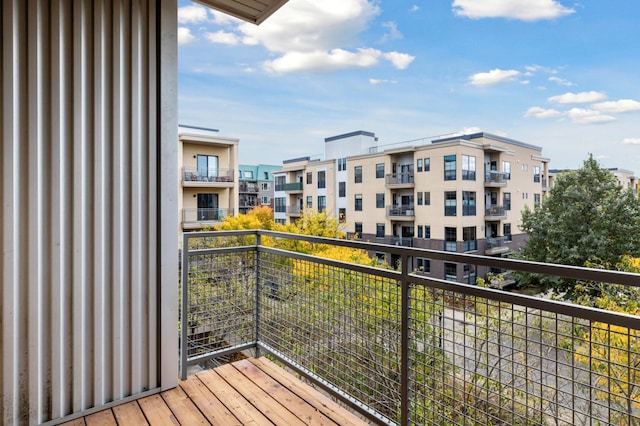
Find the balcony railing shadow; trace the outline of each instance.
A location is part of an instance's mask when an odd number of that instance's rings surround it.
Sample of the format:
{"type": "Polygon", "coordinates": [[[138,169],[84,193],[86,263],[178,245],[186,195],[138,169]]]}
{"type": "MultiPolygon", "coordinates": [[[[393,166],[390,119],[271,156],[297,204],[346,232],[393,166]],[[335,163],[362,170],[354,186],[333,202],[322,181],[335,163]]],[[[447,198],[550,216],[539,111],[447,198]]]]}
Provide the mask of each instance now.
{"type": "Polygon", "coordinates": [[[639,286],[640,275],[466,254],[278,233],[267,230],[184,234],[181,305],[182,376],[187,376],[187,367],[242,351],[269,355],[376,423],[403,424],[638,424],[640,420],[640,317],[617,313],[473,285],[460,284],[413,272],[413,258],[425,258],[582,280],[639,286]],[[306,244],[327,244],[390,254],[399,257],[399,270],[336,261],[300,253],[294,249],[306,244]]]}

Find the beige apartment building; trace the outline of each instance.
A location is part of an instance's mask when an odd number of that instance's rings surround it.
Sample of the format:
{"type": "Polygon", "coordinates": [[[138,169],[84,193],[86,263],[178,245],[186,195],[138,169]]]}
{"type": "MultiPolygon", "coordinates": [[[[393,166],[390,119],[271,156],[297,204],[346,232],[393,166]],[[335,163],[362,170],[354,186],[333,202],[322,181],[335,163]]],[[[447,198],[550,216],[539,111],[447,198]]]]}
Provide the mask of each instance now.
{"type": "Polygon", "coordinates": [[[207,226],[211,227],[228,216],[238,212],[238,151],[239,139],[217,136],[216,130],[210,129],[203,131],[193,132],[191,128],[181,128],[179,133],[180,185],[180,195],[178,199],[180,218],[181,230],[199,230],[207,226]]]}
{"type": "MultiPolygon", "coordinates": [[[[274,173],[276,181],[275,203],[276,221],[293,221],[303,208],[323,209],[339,218],[348,234],[372,242],[505,257],[526,239],[520,230],[521,212],[525,205],[533,208],[548,190],[548,159],[543,157],[541,147],[486,133],[479,133],[381,146],[373,133],[360,131],[325,139],[326,159],[314,161],[308,158],[285,161],[283,169],[274,173]]],[[[469,265],[438,262],[425,258],[415,260],[415,268],[424,273],[451,280],[474,283],[477,276],[485,276],[488,270],[475,270],[469,265]]],[[[398,259],[385,259],[394,265],[398,259]]]]}

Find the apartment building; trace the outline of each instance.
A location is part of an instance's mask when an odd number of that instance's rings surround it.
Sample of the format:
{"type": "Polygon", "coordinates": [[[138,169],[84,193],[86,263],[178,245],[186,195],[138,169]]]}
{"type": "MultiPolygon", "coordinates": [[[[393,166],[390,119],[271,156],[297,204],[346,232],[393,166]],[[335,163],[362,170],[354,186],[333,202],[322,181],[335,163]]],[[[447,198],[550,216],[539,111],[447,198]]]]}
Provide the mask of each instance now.
{"type": "MultiPolygon", "coordinates": [[[[487,133],[478,133],[380,146],[374,133],[358,131],[325,139],[325,160],[311,161],[308,157],[285,161],[283,169],[274,174],[276,181],[276,221],[293,221],[305,207],[323,210],[339,218],[348,233],[366,241],[441,250],[505,256],[526,240],[519,229],[521,209],[539,203],[548,190],[548,159],[542,156],[542,148],[515,140],[487,133]]],[[[417,270],[450,280],[474,283],[477,276],[485,276],[488,270],[474,270],[472,266],[431,261],[426,259],[415,259],[417,270]]],[[[399,259],[385,259],[394,265],[399,259]]]]}
{"type": "Polygon", "coordinates": [[[180,216],[181,230],[199,230],[207,226],[212,226],[224,219],[225,216],[232,215],[239,211],[238,157],[239,139],[222,137],[217,134],[217,130],[211,129],[193,128],[184,126],[179,129],[179,153],[181,176],[180,195],[178,199],[178,205],[180,216]]]}
{"type": "Polygon", "coordinates": [[[270,206],[273,210],[274,204],[273,200],[274,192],[274,184],[273,171],[281,169],[281,166],[275,165],[270,165],[260,164],[258,165],[239,165],[239,214],[245,214],[254,207],[263,205],[270,206]]]}
{"type": "MultiPolygon", "coordinates": [[[[626,189],[631,189],[636,196],[640,196],[640,188],[638,182],[638,177],[631,171],[625,169],[617,168],[606,168],[609,172],[615,176],[621,186],[626,189]]],[[[556,176],[562,173],[569,171],[569,169],[549,169],[550,183],[550,187],[552,188],[554,184],[554,180],[556,176]]]]}

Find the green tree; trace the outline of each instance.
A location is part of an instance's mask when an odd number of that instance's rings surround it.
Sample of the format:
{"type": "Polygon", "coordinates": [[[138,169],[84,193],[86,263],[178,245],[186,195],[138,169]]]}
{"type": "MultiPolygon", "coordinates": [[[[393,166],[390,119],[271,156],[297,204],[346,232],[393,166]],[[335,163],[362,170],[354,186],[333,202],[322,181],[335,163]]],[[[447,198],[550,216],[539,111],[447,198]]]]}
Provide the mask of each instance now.
{"type": "MultiPolygon", "coordinates": [[[[581,168],[558,175],[549,196],[533,210],[526,208],[522,213],[522,222],[521,229],[529,235],[529,241],[520,254],[521,258],[528,260],[577,266],[583,266],[590,262],[600,264],[618,264],[624,255],[640,256],[640,203],[630,189],[623,189],[615,177],[607,169],[602,169],[596,160],[590,155],[581,168]]],[[[520,275],[520,283],[533,281],[542,285],[544,289],[552,289],[570,299],[574,298],[575,280],[544,277],[533,275],[520,275]]]]}

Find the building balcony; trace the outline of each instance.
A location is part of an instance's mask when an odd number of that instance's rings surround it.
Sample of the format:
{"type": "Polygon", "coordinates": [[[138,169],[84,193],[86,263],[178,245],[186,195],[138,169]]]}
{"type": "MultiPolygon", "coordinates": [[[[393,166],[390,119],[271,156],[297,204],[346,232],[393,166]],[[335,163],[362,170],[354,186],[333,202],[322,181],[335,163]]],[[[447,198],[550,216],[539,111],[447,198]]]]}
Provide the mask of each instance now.
{"type": "Polygon", "coordinates": [[[503,220],[507,219],[507,210],[503,206],[499,205],[490,205],[485,210],[485,221],[494,221],[503,220]]]}
{"type": "Polygon", "coordinates": [[[233,209],[196,208],[186,208],[182,210],[182,225],[183,229],[187,230],[200,229],[204,226],[212,226],[222,221],[227,216],[233,216],[234,212],[233,209]]]}
{"type": "Polygon", "coordinates": [[[301,182],[297,182],[293,183],[286,183],[283,188],[285,192],[292,194],[297,193],[302,193],[303,189],[303,183],[301,182]]]}
{"type": "Polygon", "coordinates": [[[182,174],[182,183],[183,187],[213,187],[230,188],[234,186],[234,169],[219,169],[211,170],[183,167],[182,174]]]}
{"type": "Polygon", "coordinates": [[[401,173],[387,174],[385,177],[385,184],[386,188],[395,189],[414,188],[415,184],[414,179],[414,172],[407,172],[405,173],[401,173]]]}
{"type": "Polygon", "coordinates": [[[510,175],[509,173],[494,171],[490,171],[485,174],[485,187],[506,187],[509,179],[510,175]]]}
{"type": "Polygon", "coordinates": [[[505,237],[495,237],[491,238],[487,237],[485,241],[486,241],[486,245],[485,249],[484,254],[488,256],[492,256],[507,253],[510,251],[510,247],[506,245],[506,241],[505,237]]]}
{"type": "Polygon", "coordinates": [[[288,216],[293,216],[297,217],[301,216],[302,212],[303,209],[299,206],[287,206],[286,212],[288,216]]]}
{"type": "Polygon", "coordinates": [[[413,247],[413,238],[411,237],[394,237],[392,238],[391,239],[391,244],[396,245],[394,246],[409,247],[413,247]]]}
{"type": "Polygon", "coordinates": [[[415,218],[415,211],[413,205],[403,205],[393,206],[387,206],[386,218],[396,221],[413,221],[415,218]]]}
{"type": "Polygon", "coordinates": [[[240,181],[239,186],[239,193],[243,193],[256,194],[259,192],[259,187],[257,183],[245,182],[240,181]]]}
{"type": "MultiPolygon", "coordinates": [[[[288,376],[270,391],[275,399],[266,403],[256,397],[268,379],[263,373],[278,369],[268,362],[266,372],[252,356],[265,354],[316,385],[373,424],[638,424],[637,394],[627,391],[637,383],[637,364],[640,341],[640,317],[488,288],[446,281],[447,271],[438,278],[432,267],[429,276],[413,272],[413,258],[425,258],[469,265],[471,271],[480,266],[622,285],[637,285],[639,274],[526,262],[517,260],[263,231],[184,233],[181,300],[181,374],[184,379],[199,366],[216,365],[232,357],[249,359],[213,369],[214,380],[204,371],[182,383],[199,380],[204,384],[185,389],[188,398],[195,394],[207,406],[227,399],[232,387],[243,390],[237,396],[247,411],[260,404],[272,413],[283,409],[276,400],[283,392],[295,398],[300,382],[288,376]],[[290,250],[310,243],[355,248],[399,258],[397,270],[332,260],[290,250]],[[245,369],[250,380],[237,374],[245,369]]],[[[291,423],[271,419],[274,424],[291,423]]],[[[334,422],[348,425],[348,419],[334,422]]]]}

